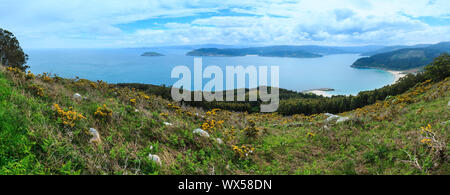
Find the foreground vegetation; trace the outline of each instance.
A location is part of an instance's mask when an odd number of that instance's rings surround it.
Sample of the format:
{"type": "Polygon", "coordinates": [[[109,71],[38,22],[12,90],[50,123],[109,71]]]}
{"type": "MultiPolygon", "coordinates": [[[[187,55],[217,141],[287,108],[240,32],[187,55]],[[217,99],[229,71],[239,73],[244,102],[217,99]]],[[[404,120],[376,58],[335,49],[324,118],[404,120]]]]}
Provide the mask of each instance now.
{"type": "Polygon", "coordinates": [[[440,81],[426,80],[403,93],[355,110],[339,114],[350,118],[342,122],[331,121],[326,114],[282,116],[276,113],[269,114],[238,112],[217,109],[207,110],[177,104],[161,97],[128,87],[120,87],[100,81],[94,82],[82,79],[66,79],[46,74],[34,75],[15,68],[2,68],[0,75],[0,154],[0,174],[449,174],[448,148],[450,81],[448,77],[440,81]],[[199,127],[208,133],[209,137],[194,133],[199,127]],[[156,160],[153,155],[157,155],[160,160],[156,160]]]}

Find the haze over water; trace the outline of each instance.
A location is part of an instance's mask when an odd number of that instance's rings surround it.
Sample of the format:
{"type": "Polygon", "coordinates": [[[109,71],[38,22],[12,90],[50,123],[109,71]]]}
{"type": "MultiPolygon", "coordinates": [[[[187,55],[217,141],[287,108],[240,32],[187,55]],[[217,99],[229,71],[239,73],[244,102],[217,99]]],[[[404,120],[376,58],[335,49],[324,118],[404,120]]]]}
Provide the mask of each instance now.
{"type": "MultiPolygon", "coordinates": [[[[78,77],[93,80],[101,80],[112,83],[142,83],[159,85],[164,84],[168,86],[174,84],[178,79],[171,79],[171,72],[173,67],[181,65],[188,66],[193,74],[194,57],[184,55],[190,50],[164,49],[47,49],[29,49],[25,51],[29,56],[30,70],[35,73],[47,72],[70,78],[78,77]],[[159,57],[144,57],[140,55],[147,51],[155,51],[166,55],[159,57]]],[[[328,55],[321,58],[292,58],[251,56],[237,57],[203,57],[203,68],[210,65],[220,66],[225,74],[225,66],[279,66],[280,72],[280,87],[292,90],[300,91],[319,88],[331,88],[336,89],[329,94],[356,94],[360,91],[375,89],[391,83],[394,79],[393,75],[385,71],[373,69],[356,69],[349,66],[361,56],[357,54],[341,54],[337,55],[328,55]]],[[[204,84],[211,79],[203,79],[204,84]]]]}

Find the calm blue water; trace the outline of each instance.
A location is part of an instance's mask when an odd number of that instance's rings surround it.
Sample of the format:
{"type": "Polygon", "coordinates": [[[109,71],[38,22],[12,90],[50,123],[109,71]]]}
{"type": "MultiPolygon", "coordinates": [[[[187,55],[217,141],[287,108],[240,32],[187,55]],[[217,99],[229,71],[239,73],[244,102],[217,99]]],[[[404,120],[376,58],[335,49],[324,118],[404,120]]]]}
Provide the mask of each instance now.
{"type": "MultiPolygon", "coordinates": [[[[35,73],[49,72],[64,77],[74,78],[76,76],[92,80],[101,80],[113,83],[125,82],[172,85],[179,79],[171,79],[170,75],[173,67],[180,65],[188,66],[193,73],[193,57],[184,55],[188,50],[161,49],[151,50],[167,55],[160,57],[143,57],[139,55],[148,50],[142,49],[30,49],[25,51],[29,56],[30,70],[35,73]]],[[[389,72],[373,69],[354,69],[349,66],[361,56],[354,54],[341,54],[339,55],[331,55],[320,58],[313,58],[309,59],[249,56],[241,57],[203,57],[203,67],[210,65],[218,65],[225,73],[225,66],[229,65],[233,66],[240,65],[245,67],[250,65],[259,66],[267,66],[276,65],[280,67],[280,87],[299,91],[318,88],[333,88],[337,90],[329,94],[356,94],[360,91],[379,88],[392,82],[394,78],[389,72]]]]}

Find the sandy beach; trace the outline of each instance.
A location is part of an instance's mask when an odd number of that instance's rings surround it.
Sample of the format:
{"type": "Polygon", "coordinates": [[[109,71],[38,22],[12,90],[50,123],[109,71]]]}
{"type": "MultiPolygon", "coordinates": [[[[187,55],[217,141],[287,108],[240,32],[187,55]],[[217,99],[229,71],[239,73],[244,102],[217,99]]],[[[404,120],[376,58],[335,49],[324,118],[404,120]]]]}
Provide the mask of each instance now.
{"type": "Polygon", "coordinates": [[[388,70],[387,72],[391,73],[394,77],[394,79],[392,83],[390,84],[395,84],[399,79],[407,75],[406,73],[402,71],[398,71],[388,70]]]}
{"type": "Polygon", "coordinates": [[[325,97],[331,97],[332,95],[328,93],[326,92],[328,91],[316,90],[312,90],[310,91],[305,92],[308,93],[312,93],[317,95],[321,95],[325,97]]]}

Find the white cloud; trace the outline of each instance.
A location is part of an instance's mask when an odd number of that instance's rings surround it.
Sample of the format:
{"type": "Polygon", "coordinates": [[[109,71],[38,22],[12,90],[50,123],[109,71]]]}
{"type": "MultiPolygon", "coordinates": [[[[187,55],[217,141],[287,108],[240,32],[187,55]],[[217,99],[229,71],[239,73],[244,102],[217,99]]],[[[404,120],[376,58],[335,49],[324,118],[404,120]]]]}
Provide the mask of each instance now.
{"type": "Polygon", "coordinates": [[[211,43],[236,44],[324,44],[328,45],[395,44],[408,44],[444,41],[450,40],[450,28],[447,23],[439,26],[428,24],[415,18],[424,16],[448,20],[450,15],[450,4],[445,0],[416,0],[412,3],[408,0],[393,1],[389,0],[314,0],[286,1],[280,0],[266,1],[246,0],[212,1],[192,0],[188,1],[170,0],[135,0],[131,1],[113,0],[84,0],[72,1],[44,0],[0,0],[0,27],[10,30],[17,35],[24,47],[123,47],[165,45],[211,43]],[[124,24],[159,17],[178,17],[198,15],[207,12],[215,12],[221,9],[229,9],[238,14],[234,15],[204,17],[187,22],[181,21],[162,23],[163,29],[144,26],[135,31],[128,31],[118,28],[116,24],[124,24]],[[246,16],[241,14],[253,14],[256,16],[246,16]]]}

